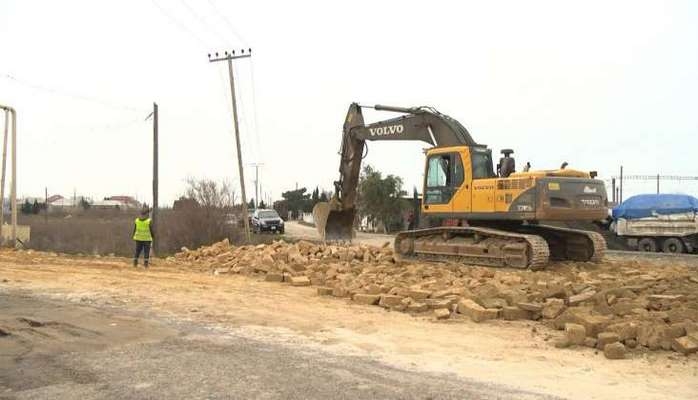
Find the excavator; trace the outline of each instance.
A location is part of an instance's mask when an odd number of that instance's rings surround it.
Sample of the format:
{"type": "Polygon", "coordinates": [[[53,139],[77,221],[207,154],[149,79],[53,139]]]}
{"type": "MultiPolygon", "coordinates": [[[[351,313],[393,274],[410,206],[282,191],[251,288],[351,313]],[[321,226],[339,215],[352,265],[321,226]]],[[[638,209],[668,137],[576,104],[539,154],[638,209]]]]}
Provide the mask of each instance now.
{"type": "Polygon", "coordinates": [[[485,266],[542,269],[552,260],[600,261],[607,245],[602,236],[595,232],[544,224],[554,222],[590,222],[602,220],[607,216],[607,197],[604,182],[595,178],[597,173],[568,169],[564,164],[560,169],[516,172],[512,149],[504,149],[498,164],[493,168],[492,150],[485,145],[477,143],[461,123],[431,107],[397,107],[381,105],[367,106],[351,103],[345,120],[341,145],[340,178],[335,183],[335,192],[329,203],[318,203],[313,211],[317,228],[325,241],[350,241],[354,235],[359,177],[367,141],[421,141],[433,146],[425,151],[426,158],[418,228],[397,233],[394,243],[395,254],[402,259],[433,261],[447,261],[485,266]],[[365,125],[362,112],[364,108],[399,113],[403,115],[365,125]]]}

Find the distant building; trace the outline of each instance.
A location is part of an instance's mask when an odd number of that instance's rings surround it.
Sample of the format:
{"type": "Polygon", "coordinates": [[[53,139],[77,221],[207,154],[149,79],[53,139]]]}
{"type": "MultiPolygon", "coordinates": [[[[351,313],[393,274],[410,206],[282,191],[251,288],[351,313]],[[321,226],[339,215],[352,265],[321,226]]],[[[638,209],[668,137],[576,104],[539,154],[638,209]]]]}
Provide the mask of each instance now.
{"type": "MultiPolygon", "coordinates": [[[[131,196],[118,195],[116,196],[112,196],[104,198],[104,202],[118,202],[120,208],[132,209],[139,208],[143,205],[141,203],[131,196]]],[[[106,203],[111,204],[113,203],[106,203]]],[[[98,202],[101,203],[103,202],[98,202]]]]}
{"type": "Polygon", "coordinates": [[[116,200],[99,200],[91,203],[89,208],[98,209],[113,209],[117,210],[124,209],[128,209],[133,208],[120,201],[116,200]]]}
{"type": "Polygon", "coordinates": [[[48,207],[49,211],[66,210],[72,209],[78,207],[83,199],[89,202],[90,200],[86,198],[82,197],[74,198],[66,198],[60,195],[55,195],[50,197],[48,203],[48,207]]]}

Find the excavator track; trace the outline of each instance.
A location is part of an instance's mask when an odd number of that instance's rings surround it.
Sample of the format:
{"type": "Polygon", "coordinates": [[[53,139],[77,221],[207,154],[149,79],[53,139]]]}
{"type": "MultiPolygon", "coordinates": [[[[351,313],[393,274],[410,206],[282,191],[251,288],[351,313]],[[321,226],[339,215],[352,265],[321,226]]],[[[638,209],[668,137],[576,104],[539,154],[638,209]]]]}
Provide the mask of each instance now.
{"type": "Polygon", "coordinates": [[[400,259],[406,260],[429,261],[447,261],[486,266],[541,269],[547,265],[550,255],[548,245],[543,237],[533,234],[505,231],[496,229],[477,227],[439,227],[433,228],[405,231],[398,234],[395,239],[394,246],[395,252],[400,259]]]}
{"type": "Polygon", "coordinates": [[[607,246],[604,238],[599,233],[583,230],[544,225],[523,225],[514,231],[521,233],[538,235],[543,238],[548,244],[551,259],[557,261],[579,261],[600,262],[603,258],[607,246]]]}

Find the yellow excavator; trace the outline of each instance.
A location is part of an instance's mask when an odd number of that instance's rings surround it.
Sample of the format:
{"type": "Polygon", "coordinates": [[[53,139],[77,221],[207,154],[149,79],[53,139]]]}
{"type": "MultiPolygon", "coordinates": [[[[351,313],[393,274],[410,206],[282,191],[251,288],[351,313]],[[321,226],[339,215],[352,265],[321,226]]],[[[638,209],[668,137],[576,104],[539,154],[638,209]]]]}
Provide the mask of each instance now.
{"type": "Polygon", "coordinates": [[[541,269],[551,260],[600,261],[607,246],[602,236],[595,232],[545,225],[543,221],[598,221],[607,217],[607,197],[604,182],[595,178],[596,173],[567,169],[516,172],[513,150],[504,149],[498,165],[493,169],[492,151],[485,145],[476,143],[464,126],[454,119],[430,107],[413,107],[409,108],[378,105],[370,107],[351,103],[344,124],[341,148],[340,177],[335,183],[335,194],[329,203],[318,203],[313,211],[317,228],[325,240],[351,240],[354,234],[358,180],[367,141],[413,140],[425,142],[433,146],[426,151],[423,189],[419,215],[419,228],[397,233],[393,247],[398,257],[431,261],[452,261],[478,265],[541,269]],[[362,108],[401,113],[398,117],[368,124],[364,123],[362,108]]]}

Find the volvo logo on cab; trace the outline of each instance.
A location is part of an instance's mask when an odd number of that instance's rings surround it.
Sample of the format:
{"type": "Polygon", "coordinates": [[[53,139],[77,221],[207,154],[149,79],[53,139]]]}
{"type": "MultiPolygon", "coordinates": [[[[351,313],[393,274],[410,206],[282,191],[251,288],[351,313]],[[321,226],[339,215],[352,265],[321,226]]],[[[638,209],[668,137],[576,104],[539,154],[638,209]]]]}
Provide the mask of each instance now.
{"type": "Polygon", "coordinates": [[[369,128],[370,134],[372,136],[386,136],[400,134],[404,132],[404,127],[401,123],[397,125],[391,125],[383,127],[369,128]]]}

